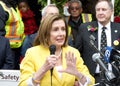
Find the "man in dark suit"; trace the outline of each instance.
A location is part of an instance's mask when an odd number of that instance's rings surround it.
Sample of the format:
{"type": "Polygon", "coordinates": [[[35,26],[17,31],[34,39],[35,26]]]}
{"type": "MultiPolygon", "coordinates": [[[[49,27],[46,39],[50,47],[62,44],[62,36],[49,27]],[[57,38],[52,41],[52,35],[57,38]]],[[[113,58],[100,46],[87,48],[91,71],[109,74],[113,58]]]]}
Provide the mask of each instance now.
{"type": "MultiPolygon", "coordinates": [[[[96,83],[100,82],[101,78],[100,73],[99,75],[100,71],[100,66],[97,64],[92,60],[92,55],[95,53],[99,53],[97,52],[99,51],[103,52],[101,50],[101,41],[102,27],[106,27],[105,32],[106,34],[107,46],[115,47],[113,48],[120,50],[120,44],[118,39],[120,39],[120,24],[111,22],[110,20],[111,18],[112,13],[113,15],[113,9],[114,11],[112,3],[108,0],[98,0],[98,1],[95,7],[96,13],[96,15],[97,21],[89,22],[90,23],[81,24],[81,26],[79,28],[79,35],[78,35],[75,43],[75,47],[79,50],[82,56],[84,61],[88,68],[91,74],[95,77],[96,81],[96,83]],[[92,39],[94,46],[95,44],[96,50],[92,45],[91,47],[90,39],[91,41],[91,36],[92,34],[92,39]],[[117,41],[118,43],[115,42],[117,41]],[[98,48],[98,51],[97,50],[98,48]]],[[[109,66],[109,70],[115,71],[111,69],[113,68],[109,66]]]]}
{"type": "Polygon", "coordinates": [[[0,47],[0,69],[14,69],[14,55],[13,57],[12,52],[9,44],[9,40],[6,38],[2,36],[0,36],[0,44],[1,42],[0,47]]]}

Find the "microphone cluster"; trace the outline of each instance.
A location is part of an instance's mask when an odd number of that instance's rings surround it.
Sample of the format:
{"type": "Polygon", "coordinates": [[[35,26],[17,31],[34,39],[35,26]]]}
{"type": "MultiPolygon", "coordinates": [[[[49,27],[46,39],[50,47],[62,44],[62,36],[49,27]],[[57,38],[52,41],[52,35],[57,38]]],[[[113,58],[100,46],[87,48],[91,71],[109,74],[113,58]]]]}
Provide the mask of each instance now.
{"type": "Polygon", "coordinates": [[[97,47],[96,47],[94,43],[96,42],[96,39],[92,34],[89,36],[90,40],[90,47],[96,51],[94,52],[98,52],[96,53],[94,53],[92,57],[93,61],[99,64],[103,70],[104,72],[104,74],[106,78],[108,81],[109,82],[111,83],[112,82],[113,83],[114,81],[115,83],[117,79],[117,75],[116,77],[115,75],[112,71],[108,70],[105,63],[109,63],[115,61],[120,61],[120,51],[117,50],[112,48],[112,47],[107,46],[104,50],[105,50],[104,53],[100,52],[97,47]]]}
{"type": "Polygon", "coordinates": [[[94,62],[98,63],[102,68],[105,72],[105,75],[108,81],[114,81],[116,77],[111,71],[109,71],[104,63],[101,59],[101,57],[99,53],[94,53],[96,54],[93,54],[92,58],[94,62]]]}
{"type": "Polygon", "coordinates": [[[94,49],[96,52],[100,53],[101,56],[104,57],[104,61],[107,63],[115,61],[119,61],[120,64],[120,51],[113,48],[109,46],[108,46],[104,49],[104,53],[100,52],[96,46],[93,44],[96,42],[96,38],[91,34],[89,38],[90,38],[90,47],[94,49]]]}

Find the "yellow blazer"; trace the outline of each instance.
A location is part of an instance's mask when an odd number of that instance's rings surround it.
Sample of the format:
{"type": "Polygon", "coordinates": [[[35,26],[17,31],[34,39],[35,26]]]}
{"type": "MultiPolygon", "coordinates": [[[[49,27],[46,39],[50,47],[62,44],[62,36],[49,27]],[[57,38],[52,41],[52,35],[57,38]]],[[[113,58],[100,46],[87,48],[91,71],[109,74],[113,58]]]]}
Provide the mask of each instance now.
{"type": "MultiPolygon", "coordinates": [[[[41,45],[37,46],[36,46],[28,49],[24,58],[20,66],[20,73],[21,71],[19,86],[28,86],[26,85],[26,81],[29,77],[33,76],[33,75],[44,63],[46,59],[50,54],[50,53],[49,49],[44,47],[41,45]]],[[[91,76],[89,72],[87,67],[84,64],[83,66],[83,62],[82,58],[81,58],[78,50],[72,47],[68,46],[62,48],[62,67],[65,68],[66,68],[66,64],[65,53],[69,51],[74,52],[75,55],[77,59],[76,62],[77,69],[83,74],[87,77],[89,77],[90,81],[90,84],[87,86],[93,86],[93,85],[95,82],[94,78],[91,76]]],[[[66,73],[62,73],[62,78],[59,78],[59,77],[55,68],[54,68],[53,72],[52,81],[52,85],[55,86],[73,86],[74,84],[74,82],[77,77],[74,76],[66,73]]],[[[50,70],[46,72],[46,73],[42,79],[41,81],[40,79],[40,86],[51,86],[51,79],[50,70]]]]}

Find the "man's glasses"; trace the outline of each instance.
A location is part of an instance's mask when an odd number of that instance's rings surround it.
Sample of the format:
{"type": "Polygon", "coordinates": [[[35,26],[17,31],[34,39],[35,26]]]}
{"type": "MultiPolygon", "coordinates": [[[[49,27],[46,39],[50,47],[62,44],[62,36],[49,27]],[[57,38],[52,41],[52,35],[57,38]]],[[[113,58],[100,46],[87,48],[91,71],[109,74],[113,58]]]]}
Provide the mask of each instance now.
{"type": "Polygon", "coordinates": [[[70,10],[79,10],[81,8],[79,7],[70,7],[70,10]]]}

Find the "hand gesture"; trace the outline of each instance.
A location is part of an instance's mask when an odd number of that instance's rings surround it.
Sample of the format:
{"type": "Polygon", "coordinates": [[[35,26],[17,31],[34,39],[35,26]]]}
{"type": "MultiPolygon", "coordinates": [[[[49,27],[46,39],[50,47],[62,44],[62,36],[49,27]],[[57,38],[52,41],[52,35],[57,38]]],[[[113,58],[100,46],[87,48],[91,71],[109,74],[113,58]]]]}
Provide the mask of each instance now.
{"type": "Polygon", "coordinates": [[[58,57],[54,55],[50,55],[46,60],[43,66],[46,71],[47,71],[53,68],[56,64],[58,57]]]}
{"type": "Polygon", "coordinates": [[[59,70],[59,72],[64,72],[74,75],[76,75],[77,71],[78,73],[76,66],[76,56],[75,58],[74,53],[70,52],[66,53],[65,55],[67,68],[62,70],[59,70]]]}

